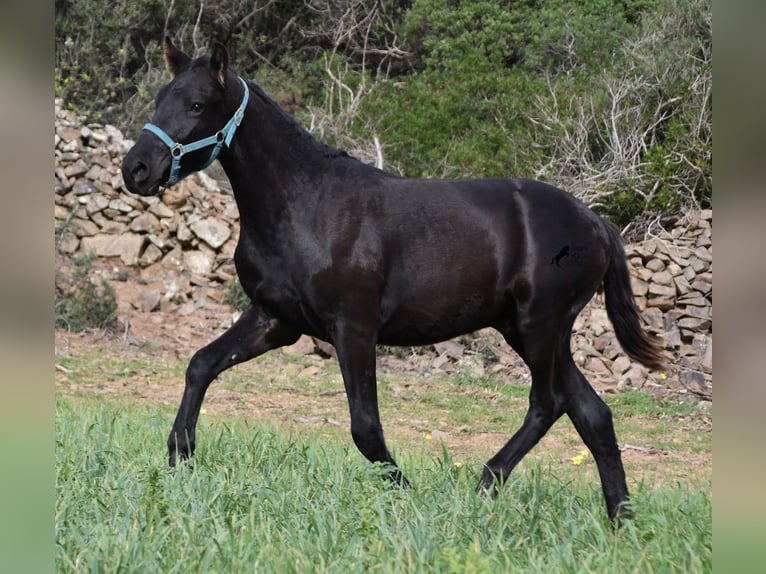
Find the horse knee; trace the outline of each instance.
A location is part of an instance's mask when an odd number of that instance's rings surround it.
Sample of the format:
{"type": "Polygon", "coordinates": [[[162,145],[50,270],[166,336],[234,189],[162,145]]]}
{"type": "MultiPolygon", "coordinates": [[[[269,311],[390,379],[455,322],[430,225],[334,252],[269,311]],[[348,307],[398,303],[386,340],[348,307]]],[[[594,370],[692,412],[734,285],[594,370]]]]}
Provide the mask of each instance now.
{"type": "Polygon", "coordinates": [[[204,349],[201,349],[194,354],[187,367],[186,372],[186,384],[194,387],[205,386],[215,378],[215,374],[214,367],[215,361],[211,359],[204,349]]]}

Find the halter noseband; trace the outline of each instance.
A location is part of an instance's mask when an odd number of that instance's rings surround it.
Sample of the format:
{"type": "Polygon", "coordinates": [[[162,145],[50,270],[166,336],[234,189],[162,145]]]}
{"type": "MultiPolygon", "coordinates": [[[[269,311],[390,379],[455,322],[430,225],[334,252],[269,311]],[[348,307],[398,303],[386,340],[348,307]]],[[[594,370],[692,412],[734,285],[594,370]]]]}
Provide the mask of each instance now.
{"type": "Polygon", "coordinates": [[[175,184],[192,173],[207,168],[216,159],[223,145],[229,147],[235,133],[243,118],[249,97],[249,89],[245,81],[240,77],[244,90],[242,102],[231,118],[222,129],[212,136],[186,144],[182,144],[175,141],[161,128],[151,123],[144,124],[143,129],[152,133],[158,137],[170,150],[172,162],[169,178],[165,185],[169,187],[175,184]],[[215,145],[209,158],[204,165],[186,175],[179,177],[181,167],[180,160],[186,154],[211,145],[215,145]]]}

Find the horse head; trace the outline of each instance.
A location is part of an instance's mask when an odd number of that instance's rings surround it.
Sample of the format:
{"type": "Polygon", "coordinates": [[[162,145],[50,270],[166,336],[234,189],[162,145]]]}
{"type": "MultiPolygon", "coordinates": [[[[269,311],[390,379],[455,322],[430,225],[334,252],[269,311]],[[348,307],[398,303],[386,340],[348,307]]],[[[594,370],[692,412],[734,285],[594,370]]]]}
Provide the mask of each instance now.
{"type": "Polygon", "coordinates": [[[158,194],[161,188],[173,185],[185,177],[210,165],[222,149],[230,145],[236,129],[243,117],[249,91],[245,82],[228,69],[228,54],[221,44],[216,43],[211,56],[193,59],[173,45],[169,38],[165,36],[163,44],[166,66],[173,80],[160,90],[155,101],[156,108],[150,123],[146,124],[138,140],[125,157],[122,166],[123,179],[129,191],[145,196],[158,194]]]}

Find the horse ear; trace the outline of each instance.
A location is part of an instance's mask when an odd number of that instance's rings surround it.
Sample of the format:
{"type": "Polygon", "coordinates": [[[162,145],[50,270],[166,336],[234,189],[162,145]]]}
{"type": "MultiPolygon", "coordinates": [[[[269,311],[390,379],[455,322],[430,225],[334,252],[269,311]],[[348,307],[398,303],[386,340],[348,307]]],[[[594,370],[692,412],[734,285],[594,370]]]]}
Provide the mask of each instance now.
{"type": "Polygon", "coordinates": [[[219,42],[215,42],[214,45],[210,63],[211,72],[222,87],[225,87],[225,77],[228,66],[228,53],[224,45],[219,42]]]}
{"type": "Polygon", "coordinates": [[[176,48],[169,37],[165,35],[163,42],[163,48],[167,70],[173,77],[185,66],[191,61],[190,57],[180,50],[176,48]]]}

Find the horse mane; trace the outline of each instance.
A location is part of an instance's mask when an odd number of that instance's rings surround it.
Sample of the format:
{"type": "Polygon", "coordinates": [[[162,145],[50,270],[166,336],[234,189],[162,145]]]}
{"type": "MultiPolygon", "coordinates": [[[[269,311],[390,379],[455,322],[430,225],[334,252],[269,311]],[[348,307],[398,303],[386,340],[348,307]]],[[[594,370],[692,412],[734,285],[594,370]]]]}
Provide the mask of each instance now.
{"type": "Polygon", "coordinates": [[[263,107],[264,112],[275,118],[274,127],[281,132],[280,137],[287,139],[294,145],[304,149],[308,147],[325,158],[331,159],[346,158],[363,163],[343,150],[323,142],[314,137],[295,117],[287,112],[255,82],[246,80],[251,92],[263,107]]]}

